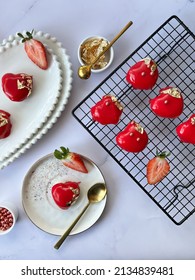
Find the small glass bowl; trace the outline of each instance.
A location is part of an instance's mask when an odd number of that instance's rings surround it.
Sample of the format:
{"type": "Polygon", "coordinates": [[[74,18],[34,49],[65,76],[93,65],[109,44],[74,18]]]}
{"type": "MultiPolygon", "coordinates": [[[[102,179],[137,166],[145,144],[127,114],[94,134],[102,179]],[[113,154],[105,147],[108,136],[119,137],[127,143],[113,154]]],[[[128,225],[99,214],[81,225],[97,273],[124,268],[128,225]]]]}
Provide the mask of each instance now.
{"type": "Polygon", "coordinates": [[[10,202],[1,202],[0,205],[0,235],[3,235],[8,233],[12,230],[15,225],[16,221],[18,217],[18,209],[10,202]]]}
{"type": "MultiPolygon", "coordinates": [[[[105,57],[104,61],[108,63],[104,66],[104,67],[96,69],[91,68],[93,69],[90,70],[94,73],[99,73],[107,69],[111,64],[114,58],[114,51],[112,46],[107,52],[106,50],[105,57]]],[[[90,41],[97,39],[102,39],[108,43],[109,45],[109,41],[105,38],[101,36],[92,36],[84,39],[79,46],[78,51],[78,59],[81,65],[85,65],[86,64],[82,59],[81,50],[81,46],[90,41]]]]}

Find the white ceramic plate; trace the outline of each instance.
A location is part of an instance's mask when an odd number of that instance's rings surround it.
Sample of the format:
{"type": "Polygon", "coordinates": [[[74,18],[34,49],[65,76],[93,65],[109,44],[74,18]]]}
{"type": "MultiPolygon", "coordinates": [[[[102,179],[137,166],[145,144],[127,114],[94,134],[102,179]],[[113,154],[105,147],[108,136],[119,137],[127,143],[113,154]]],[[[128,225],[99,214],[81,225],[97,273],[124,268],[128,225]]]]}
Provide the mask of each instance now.
{"type": "Polygon", "coordinates": [[[49,64],[48,70],[42,70],[30,60],[25,52],[23,44],[16,41],[11,42],[13,43],[8,43],[3,47],[0,48],[0,77],[7,73],[25,73],[33,76],[33,89],[31,95],[25,100],[21,102],[15,102],[10,100],[4,93],[1,86],[0,89],[0,109],[7,111],[11,114],[12,129],[9,137],[0,140],[0,162],[13,153],[37,131],[51,114],[54,109],[59,97],[62,86],[62,80],[60,64],[57,60],[57,56],[53,54],[51,50],[47,49],[47,53],[49,64]]]}
{"type": "MultiPolygon", "coordinates": [[[[64,109],[66,104],[67,104],[70,93],[72,86],[72,73],[71,64],[69,60],[69,56],[67,55],[66,51],[60,42],[58,42],[56,38],[51,36],[50,34],[39,31],[38,32],[34,31],[34,37],[39,40],[41,40],[56,56],[61,65],[61,75],[63,79],[61,84],[62,88],[60,94],[52,112],[46,120],[35,133],[31,135],[31,137],[24,142],[18,149],[13,152],[7,157],[0,162],[0,170],[12,162],[28,149],[40,139],[53,125],[61,114],[64,109]]],[[[5,46],[8,42],[8,45],[14,41],[14,40],[18,41],[21,39],[16,35],[10,35],[7,40],[6,38],[1,45],[5,46]]],[[[25,34],[25,31],[22,33],[25,34]]]]}
{"type": "MultiPolygon", "coordinates": [[[[88,170],[87,174],[76,171],[73,170],[64,166],[61,161],[55,158],[51,153],[34,163],[27,173],[24,179],[22,191],[22,199],[24,210],[29,218],[36,226],[45,231],[52,234],[59,235],[63,234],[64,232],[71,224],[87,203],[87,191],[92,185],[98,182],[105,183],[104,177],[96,165],[90,160],[84,157],[83,156],[84,162],[88,170]],[[52,186],[57,183],[67,181],[80,182],[80,195],[76,203],[66,210],[60,209],[55,203],[52,198],[51,191],[52,186]]],[[[71,232],[71,235],[76,234],[85,230],[92,226],[100,217],[104,209],[106,202],[106,196],[101,202],[90,205],[86,212],[71,232]]]]}

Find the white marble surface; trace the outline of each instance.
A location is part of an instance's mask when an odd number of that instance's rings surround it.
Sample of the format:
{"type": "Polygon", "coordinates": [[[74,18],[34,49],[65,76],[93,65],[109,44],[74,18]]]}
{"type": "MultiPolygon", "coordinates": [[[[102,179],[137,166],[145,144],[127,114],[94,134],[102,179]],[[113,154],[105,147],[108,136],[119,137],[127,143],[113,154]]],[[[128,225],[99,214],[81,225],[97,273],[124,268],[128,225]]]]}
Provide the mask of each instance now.
{"type": "Polygon", "coordinates": [[[95,1],[57,0],[53,1],[41,0],[20,0],[14,1],[9,0],[0,2],[0,41],[19,31],[35,29],[53,34],[66,48],[71,60],[74,73],[73,87],[69,101],[60,118],[48,133],[27,151],[11,164],[4,169],[0,171],[0,199],[13,201],[19,207],[19,218],[13,231],[7,235],[0,237],[0,259],[128,259],[195,259],[195,215],[192,215],[182,226],[176,226],[148,197],[129,177],[92,137],[84,129],[73,117],[71,113],[72,109],[100,82],[162,23],[173,14],[177,15],[195,33],[195,22],[194,18],[195,6],[195,0],[147,0],[122,0],[118,1],[104,0],[95,1]],[[62,145],[68,146],[73,150],[83,154],[95,161],[102,171],[106,178],[109,194],[106,208],[100,220],[92,227],[86,231],[77,235],[69,237],[63,247],[58,252],[52,247],[58,238],[42,231],[32,224],[24,212],[21,201],[21,191],[23,178],[29,168],[36,160],[62,145]],[[97,75],[93,75],[89,80],[83,81],[78,78],[76,73],[79,65],[77,58],[77,48],[81,40],[89,35],[99,34],[111,39],[131,19],[134,23],[133,27],[124,34],[114,47],[115,55],[113,64],[107,71],[97,75]]]}

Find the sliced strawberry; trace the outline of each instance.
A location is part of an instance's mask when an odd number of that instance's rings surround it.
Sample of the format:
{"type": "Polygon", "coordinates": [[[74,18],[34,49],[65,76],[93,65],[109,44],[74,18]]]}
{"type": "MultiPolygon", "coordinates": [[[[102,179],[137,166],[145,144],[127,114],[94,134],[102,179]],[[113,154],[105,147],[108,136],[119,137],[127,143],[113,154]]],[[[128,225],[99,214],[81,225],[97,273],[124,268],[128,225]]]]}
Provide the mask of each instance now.
{"type": "Polygon", "coordinates": [[[25,37],[20,33],[18,33],[18,36],[22,38],[22,43],[24,43],[24,47],[27,54],[30,59],[39,67],[44,70],[46,70],[48,67],[48,63],[47,59],[46,50],[43,44],[39,41],[33,38],[32,33],[33,35],[33,31],[31,32],[26,32],[27,37],[25,37]]]}
{"type": "Polygon", "coordinates": [[[83,160],[79,154],[72,152],[70,152],[68,148],[62,147],[60,147],[61,151],[57,150],[54,151],[54,156],[58,159],[62,161],[65,166],[80,172],[84,173],[88,173],[88,171],[85,165],[83,160]]]}
{"type": "Polygon", "coordinates": [[[159,153],[157,152],[155,157],[148,162],[147,167],[147,178],[148,184],[155,184],[159,182],[168,174],[170,170],[170,166],[167,160],[165,159],[171,154],[166,152],[159,153]]]}

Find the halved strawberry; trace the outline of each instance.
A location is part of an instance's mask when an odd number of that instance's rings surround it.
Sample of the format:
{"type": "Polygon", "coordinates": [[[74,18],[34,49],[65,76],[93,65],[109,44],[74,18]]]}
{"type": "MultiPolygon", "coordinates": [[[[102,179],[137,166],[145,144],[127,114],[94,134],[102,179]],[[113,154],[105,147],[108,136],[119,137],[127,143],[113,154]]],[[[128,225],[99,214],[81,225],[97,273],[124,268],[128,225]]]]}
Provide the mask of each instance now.
{"type": "Polygon", "coordinates": [[[147,169],[146,173],[148,184],[155,184],[159,182],[168,174],[170,170],[170,166],[167,160],[166,159],[170,154],[170,153],[165,151],[161,153],[158,153],[158,150],[156,153],[156,157],[150,160],[149,161],[147,165],[147,169]]]}
{"type": "Polygon", "coordinates": [[[70,152],[68,148],[62,147],[60,147],[61,151],[57,150],[57,149],[54,151],[54,155],[57,159],[61,160],[64,165],[70,168],[80,172],[87,173],[88,173],[88,171],[85,165],[83,160],[79,154],[72,152],[70,152]]]}
{"type": "Polygon", "coordinates": [[[48,67],[48,63],[47,59],[46,50],[44,46],[39,40],[33,39],[33,30],[30,32],[26,32],[27,37],[25,37],[20,33],[18,33],[18,36],[22,38],[22,43],[24,43],[24,47],[27,54],[30,59],[39,67],[44,70],[46,70],[48,67]]]}

